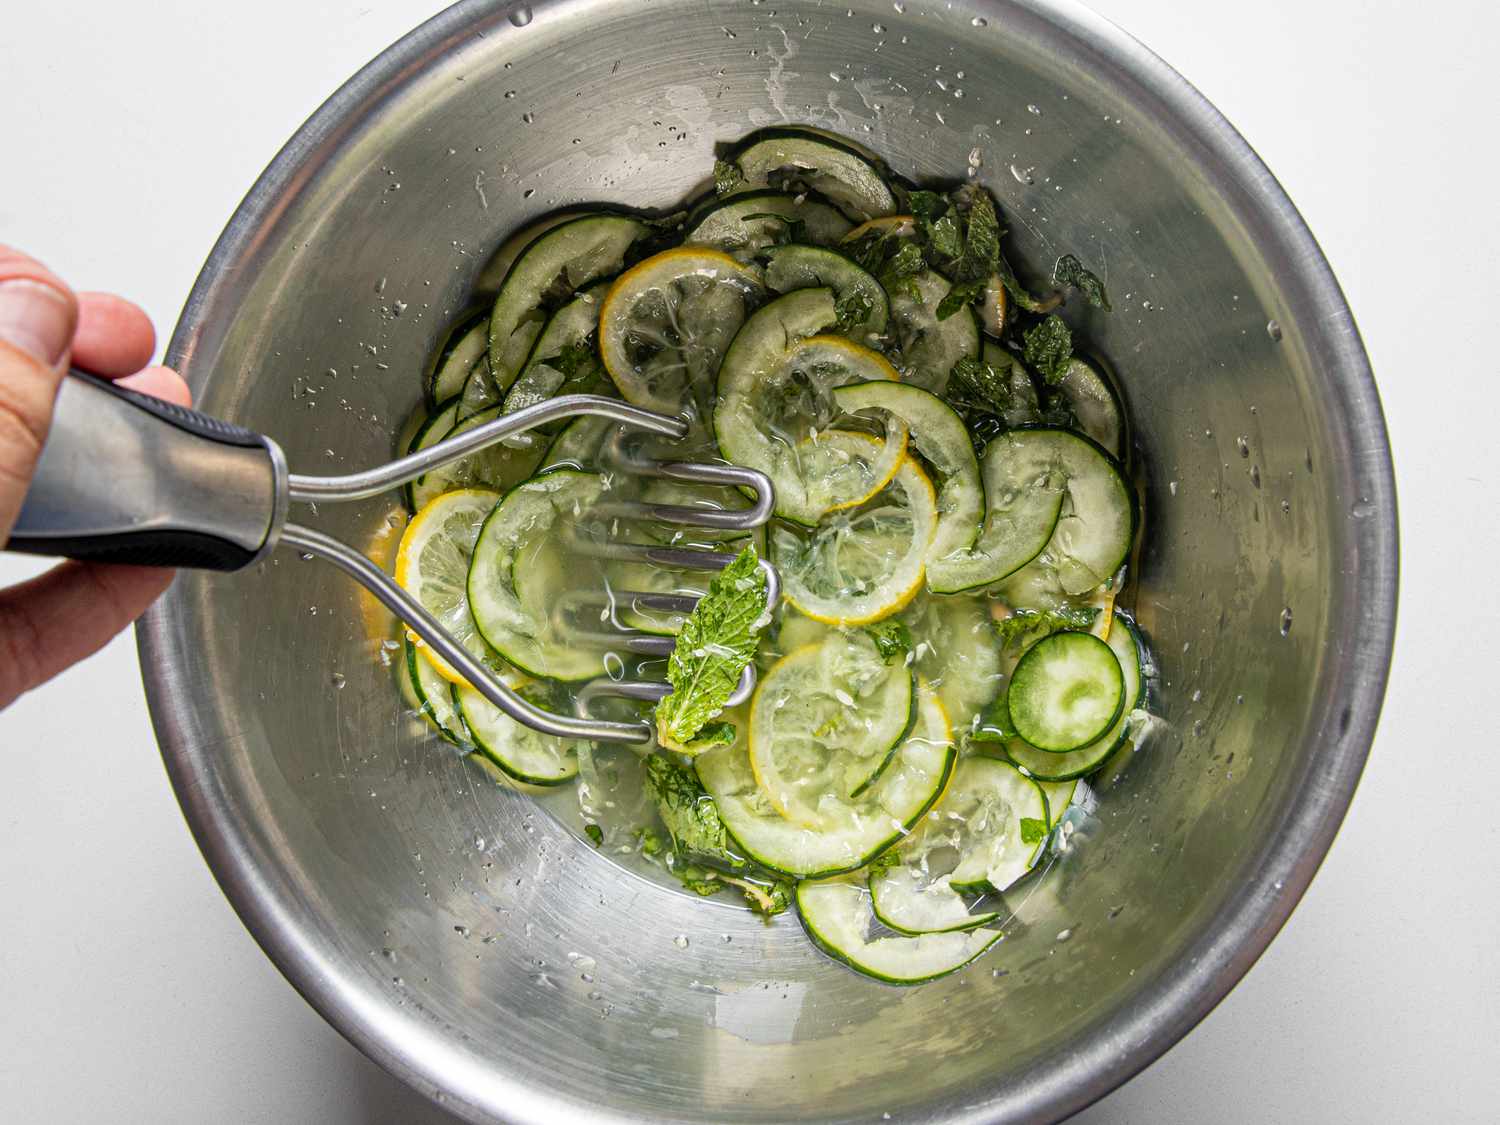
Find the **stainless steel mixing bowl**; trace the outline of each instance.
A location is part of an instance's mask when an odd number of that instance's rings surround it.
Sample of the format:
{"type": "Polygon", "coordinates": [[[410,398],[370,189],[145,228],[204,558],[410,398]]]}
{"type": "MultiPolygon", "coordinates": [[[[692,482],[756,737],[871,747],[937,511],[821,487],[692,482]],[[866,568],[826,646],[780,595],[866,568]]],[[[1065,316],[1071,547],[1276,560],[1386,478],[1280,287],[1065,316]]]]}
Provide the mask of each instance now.
{"type": "MultiPolygon", "coordinates": [[[[1156,647],[1163,728],[1104,797],[1098,824],[1049,875],[1004,944],[961,975],[909,991],[872,984],[814,953],[790,916],[773,925],[634,876],[431,739],[403,712],[358,593],[329,569],[284,553],[249,575],[184,575],[141,628],[141,657],[166,763],[189,820],[226,893],[270,956],[317,1009],[372,1058],[462,1115],[477,1120],[1055,1120],[1138,1072],[1195,1024],[1249,968],[1303,894],[1341,819],[1369,748],[1387,670],[1397,580],[1392,476],[1379,402],[1354,324],[1317,246],[1275,181],[1225,121],[1159,59],[1083,8],[1059,3],[567,0],[529,5],[460,3],[392,47],[335,94],[277,157],[234,216],[199,279],[170,348],[208,410],[277,436],[294,464],[322,470],[380,462],[417,397],[420,364],[500,234],[546,209],[585,198],[654,204],[680,199],[704,178],[716,142],[782,119],[815,122],[861,139],[915,176],[951,176],[972,166],[1006,206],[1020,259],[1043,265],[1071,250],[1105,273],[1117,310],[1084,318],[1127,386],[1146,479],[1148,526],[1137,610],[1156,647]]],[[[324,518],[354,541],[389,540],[392,503],[375,501],[324,518]]]]}

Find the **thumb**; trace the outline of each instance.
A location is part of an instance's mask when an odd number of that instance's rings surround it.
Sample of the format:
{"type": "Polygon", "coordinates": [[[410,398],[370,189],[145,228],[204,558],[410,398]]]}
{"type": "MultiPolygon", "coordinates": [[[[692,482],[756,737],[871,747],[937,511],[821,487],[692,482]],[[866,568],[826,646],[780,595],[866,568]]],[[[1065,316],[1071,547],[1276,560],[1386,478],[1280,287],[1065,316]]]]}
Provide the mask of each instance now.
{"type": "Polygon", "coordinates": [[[77,305],[72,293],[36,262],[0,247],[0,543],[6,538],[18,514],[50,424],[54,401],[77,320],[77,305]]]}

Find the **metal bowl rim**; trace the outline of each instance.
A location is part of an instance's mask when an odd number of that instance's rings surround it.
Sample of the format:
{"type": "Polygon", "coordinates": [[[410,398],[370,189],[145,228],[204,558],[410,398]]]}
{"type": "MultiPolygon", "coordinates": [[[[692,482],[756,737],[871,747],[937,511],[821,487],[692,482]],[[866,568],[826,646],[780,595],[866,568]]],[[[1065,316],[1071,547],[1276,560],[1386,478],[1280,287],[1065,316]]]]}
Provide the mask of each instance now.
{"type": "MultiPolygon", "coordinates": [[[[1156,1060],[1211,1011],[1258,959],[1304,894],[1332,842],[1353,795],[1373,739],[1391,660],[1397,603],[1398,543],[1394,475],[1378,391],[1351,312],[1321,250],[1288,196],[1250,146],[1201,93],[1141,43],[1076,0],[973,0],[966,6],[1000,16],[1006,7],[1017,8],[1102,57],[1172,115],[1170,123],[1198,148],[1204,160],[1229,171],[1256,223],[1279,241],[1265,251],[1293,271],[1277,280],[1313,300],[1304,322],[1322,326],[1331,361],[1325,372],[1347,411],[1347,432],[1362,437],[1349,470],[1375,512],[1354,531],[1357,565],[1349,589],[1364,626],[1355,652],[1343,658],[1350,686],[1337,739],[1322,752],[1319,784],[1307,788],[1259,859],[1257,874],[1238,889],[1172,967],[1144,986],[1149,995],[1092,1025],[1066,1052],[1029,1068],[1024,1078],[945,1118],[963,1123],[1060,1119],[1104,1096],[1156,1060]]],[[[395,1075],[469,1121],[577,1119],[577,1105],[493,1071],[482,1074],[454,1049],[425,1049],[387,1034],[380,1011],[358,1002],[357,989],[340,985],[343,967],[306,941],[280,907],[224,809],[206,799],[204,759],[185,733],[192,702],[169,663],[173,653],[171,608],[159,606],[144,617],[136,629],[143,680],[164,763],[194,837],[227,898],[271,960],[306,1000],[350,1042],[395,1075]]],[[[231,217],[194,284],[166,354],[170,365],[187,360],[218,288],[251,249],[251,240],[296,177],[307,153],[342,127],[351,111],[407,77],[407,67],[436,41],[450,40],[469,25],[515,6],[502,0],[463,0],[415,28],[364,66],[318,108],[268,165],[231,217]]],[[[538,0],[535,9],[564,5],[567,0],[538,0]]],[[[596,1120],[622,1120],[601,1106],[596,1120]]]]}

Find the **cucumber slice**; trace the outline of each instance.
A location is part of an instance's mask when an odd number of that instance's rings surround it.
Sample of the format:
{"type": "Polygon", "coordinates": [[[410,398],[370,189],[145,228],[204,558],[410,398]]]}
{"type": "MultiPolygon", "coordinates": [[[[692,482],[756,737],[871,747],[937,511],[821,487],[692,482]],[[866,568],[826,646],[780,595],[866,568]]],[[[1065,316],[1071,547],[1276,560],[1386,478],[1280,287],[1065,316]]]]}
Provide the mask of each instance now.
{"type": "MultiPolygon", "coordinates": [[[[562,784],[576,777],[579,771],[579,751],[586,743],[545,735],[515,721],[469,685],[452,685],[453,700],[478,750],[511,779],[525,784],[550,787],[562,784]]],[[[512,673],[501,676],[507,685],[540,706],[545,704],[545,694],[537,682],[512,673]]]]}
{"type": "Polygon", "coordinates": [[[1070,808],[1077,806],[1086,811],[1091,811],[1098,805],[1092,787],[1080,778],[1056,782],[1040,780],[1036,782],[1043,792],[1047,802],[1048,817],[1047,822],[1049,832],[1059,824],[1070,808]]]}
{"type": "Polygon", "coordinates": [[[834,827],[838,821],[824,817],[822,805],[829,799],[841,809],[868,789],[884,772],[911,732],[917,718],[916,675],[905,666],[886,667],[869,638],[857,633],[846,635],[836,634],[785,656],[761,679],[751,703],[748,742],[751,767],[762,792],[777,811],[791,822],[817,831],[834,827]]]}
{"type": "Polygon", "coordinates": [[[530,310],[523,315],[505,343],[500,366],[494,365],[488,353],[480,357],[471,369],[462,391],[459,415],[462,419],[501,404],[515,378],[547,324],[547,316],[540,310],[530,310]]]}
{"type": "Polygon", "coordinates": [[[941,321],[937,317],[937,307],[950,290],[951,284],[937,272],[925,271],[911,278],[916,294],[899,290],[890,297],[891,322],[894,327],[900,351],[899,367],[905,381],[940,395],[944,391],[954,364],[964,358],[977,358],[980,353],[980,334],[972,307],[966,306],[941,321]]]}
{"type": "MultiPolygon", "coordinates": [[[[415,432],[403,454],[407,454],[425,449],[445,437],[455,424],[460,400],[455,396],[438,405],[415,432]]],[[[414,512],[423,505],[417,501],[415,493],[416,480],[402,486],[408,507],[414,512]]],[[[424,493],[424,499],[431,499],[430,495],[424,493]]]]}
{"type": "Polygon", "coordinates": [[[403,638],[404,666],[407,682],[417,709],[445,740],[464,749],[472,749],[472,742],[453,700],[450,682],[439,674],[434,666],[408,638],[403,638]]]}
{"type": "Polygon", "coordinates": [[[1055,753],[1036,749],[1016,739],[1006,743],[1005,754],[1016,765],[1037,780],[1059,782],[1087,776],[1104,764],[1130,737],[1133,722],[1132,713],[1144,703],[1144,671],[1145,650],[1132,623],[1117,611],[1107,643],[1118,661],[1123,678],[1125,703],[1111,729],[1089,746],[1066,753],[1055,753]]]}
{"type": "Polygon", "coordinates": [[[577,586],[570,578],[563,544],[562,525],[592,507],[605,489],[598,474],[559,469],[524,482],[509,492],[486,520],[476,542],[467,580],[468,603],[481,636],[507,660],[530,675],[574,682],[605,673],[602,655],[571,643],[559,628],[552,612],[565,588],[577,586]]]}
{"type": "Polygon", "coordinates": [[[876,164],[841,141],[799,130],[776,130],[756,134],[735,150],[731,159],[739,168],[748,186],[760,186],[776,181],[781,187],[791,180],[821,194],[857,223],[893,214],[896,206],[895,198],[876,164]]]}
{"type": "Polygon", "coordinates": [[[936,689],[956,732],[968,733],[976,718],[997,695],[1002,684],[1001,656],[986,603],[978,598],[956,598],[923,594],[902,615],[916,641],[913,668],[936,689]]]}
{"type": "Polygon", "coordinates": [[[802,878],[821,878],[858,869],[902,838],[939,797],[952,771],[956,754],[946,717],[932,692],[919,684],[919,722],[881,778],[860,798],[847,801],[832,795],[818,809],[824,827],[816,830],[795,824],[781,816],[758,786],[746,751],[740,747],[716,748],[693,759],[700,779],[716,803],[725,826],[744,854],[771,871],[802,878]]]}
{"type": "Polygon", "coordinates": [[[883,381],[836,387],[832,397],[839,408],[849,413],[878,409],[899,420],[909,429],[911,443],[939,476],[937,496],[938,522],[928,554],[929,562],[972,546],[979,533],[984,514],[984,500],[978,464],[966,426],[951,407],[931,393],[913,385],[883,381]]]}
{"type": "Polygon", "coordinates": [[[516,260],[540,235],[589,212],[565,210],[544,216],[528,223],[506,238],[482,268],[475,282],[474,295],[485,299],[487,304],[492,304],[516,260]]]}
{"type": "Polygon", "coordinates": [[[573,419],[555,436],[545,452],[537,469],[538,474],[557,468],[570,468],[588,470],[598,469],[599,452],[616,423],[609,419],[597,416],[584,415],[573,419]]]}
{"type": "Polygon", "coordinates": [[[1075,356],[1065,370],[1057,386],[1068,402],[1082,432],[1118,461],[1122,461],[1125,448],[1125,413],[1111,381],[1097,365],[1086,359],[1075,356]]]}
{"type": "Polygon", "coordinates": [[[850,229],[851,223],[835,208],[819,201],[774,191],[747,191],[716,201],[691,218],[686,243],[721,250],[744,262],[751,261],[769,247],[790,241],[789,235],[795,233],[796,241],[822,245],[835,245],[850,229]]]}
{"type": "Polygon", "coordinates": [[[969,929],[995,920],[999,911],[972,913],[960,895],[1003,892],[1033,868],[1044,851],[1048,809],[1041,786],[1008,763],[980,757],[962,759],[945,796],[898,849],[899,863],[870,875],[869,884],[875,916],[885,925],[902,933],[915,934],[969,929]]]}
{"type": "Polygon", "coordinates": [[[530,340],[524,349],[512,343],[512,336],[528,317],[542,307],[564,300],[593,280],[618,273],[630,248],[651,230],[642,221],[625,215],[591,214],[568,220],[538,236],[517,258],[500,289],[491,312],[489,351],[490,374],[497,387],[508,388],[530,348],[530,340]]]}
{"type": "Polygon", "coordinates": [[[932,560],[927,577],[932,590],[948,593],[979,587],[1008,577],[1036,558],[1051,540],[1060,519],[1065,495],[1065,479],[1058,466],[1057,444],[1049,435],[1064,431],[1024,430],[1002,433],[988,443],[981,466],[986,505],[984,522],[973,547],[932,560]]]}
{"type": "Polygon", "coordinates": [[[801,244],[791,244],[772,248],[766,252],[765,286],[773,292],[783,294],[800,289],[826,287],[833,290],[837,307],[863,309],[863,316],[850,324],[848,335],[862,342],[885,333],[889,320],[889,302],[885,290],[873,276],[842,254],[823,247],[801,244]]]}
{"type": "MultiPolygon", "coordinates": [[[[500,500],[498,493],[481,489],[464,489],[443,494],[421,508],[404,531],[396,553],[395,581],[429,611],[456,641],[479,660],[493,656],[473,618],[467,594],[467,576],[480,529],[500,500]]],[[[457,682],[459,674],[408,632],[409,636],[443,678],[457,682]]]]}
{"type": "Polygon", "coordinates": [[[897,373],[878,353],[841,337],[813,335],[836,321],[832,290],[821,288],[797,290],[773,301],[747,319],[725,356],[718,375],[719,402],[713,417],[715,435],[723,455],[733,463],[766,472],[775,488],[777,515],[807,525],[814,524],[836,500],[818,482],[804,474],[801,440],[825,428],[838,412],[830,391],[845,383],[897,379],[897,373]]]}
{"type": "Polygon", "coordinates": [[[647,258],[617,279],[605,297],[600,318],[600,350],[609,375],[625,400],[662,413],[677,414],[689,409],[695,418],[707,420],[712,414],[717,373],[726,350],[763,292],[757,273],[720,251],[699,247],[681,247],[647,258]]]}
{"type": "MultiPolygon", "coordinates": [[[[413,506],[419,508],[441,494],[457,489],[480,487],[504,492],[533,474],[543,452],[545,439],[539,434],[528,432],[489,446],[456,461],[430,470],[410,485],[413,506]]],[[[459,421],[443,437],[454,437],[500,417],[503,408],[497,405],[459,421]]]]}
{"type": "Polygon", "coordinates": [[[937,520],[936,499],[929,480],[909,457],[903,462],[891,485],[871,502],[852,512],[836,512],[809,534],[778,527],[772,531],[772,554],[782,578],[787,600],[804,615],[829,624],[845,626],[876,622],[904,608],[921,589],[925,557],[937,520]]]}
{"type": "Polygon", "coordinates": [[[510,413],[559,395],[596,392],[604,377],[595,342],[599,324],[599,312],[608,283],[602,282],[586,288],[555,312],[538,335],[529,356],[503,399],[503,412],[510,413]]]}
{"type": "Polygon", "coordinates": [[[444,402],[461,392],[473,365],[488,349],[488,308],[460,320],[451,330],[429,365],[424,383],[429,403],[436,404],[444,402]]]}
{"type": "Polygon", "coordinates": [[[869,893],[851,882],[801,882],[795,891],[799,917],[810,939],[824,952],[862,974],[887,983],[905,985],[926,982],[953,973],[978,957],[1004,936],[1000,929],[982,928],[965,932],[937,933],[913,936],[867,938],[875,919],[869,893]]]}
{"type": "Polygon", "coordinates": [[[1121,666],[1108,644],[1090,633],[1063,631],[1047,635],[1025,651],[1012,674],[1008,694],[1008,710],[1016,733],[1033,748],[1055,752],[1072,751],[1095,742],[1113,726],[1123,708],[1125,687],[1121,666]]]}
{"type": "Polygon", "coordinates": [[[1083,595],[1114,577],[1129,555],[1135,531],[1136,499],[1117,462],[1092,440],[1067,430],[1040,429],[1025,431],[1034,440],[1050,445],[1052,463],[1066,484],[1057,525],[1036,563],[1054,571],[1063,593],[1072,596],[1083,595]]]}

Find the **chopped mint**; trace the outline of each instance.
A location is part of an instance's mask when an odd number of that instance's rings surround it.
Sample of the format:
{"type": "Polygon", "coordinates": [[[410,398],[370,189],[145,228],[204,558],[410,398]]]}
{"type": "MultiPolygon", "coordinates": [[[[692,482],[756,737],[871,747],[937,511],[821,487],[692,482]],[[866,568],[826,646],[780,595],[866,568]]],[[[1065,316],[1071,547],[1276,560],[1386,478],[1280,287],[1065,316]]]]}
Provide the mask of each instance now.
{"type": "Polygon", "coordinates": [[[1022,817],[1020,821],[1020,833],[1023,844],[1033,845],[1041,842],[1047,835],[1046,821],[1036,818],[1022,817]]]}
{"type": "Polygon", "coordinates": [[[1043,610],[1017,610],[1008,617],[995,623],[994,627],[1004,649],[1017,644],[1026,644],[1045,635],[1068,629],[1086,630],[1092,627],[1099,610],[1092,606],[1063,606],[1055,609],[1043,610]]]}
{"type": "Polygon", "coordinates": [[[1055,284],[1060,287],[1078,289],[1091,304],[1106,311],[1113,311],[1104,285],[1097,275],[1083,266],[1079,258],[1072,254],[1066,254],[1058,258],[1054,269],[1053,278],[1055,284]]]}
{"type": "Polygon", "coordinates": [[[674,851],[678,856],[736,870],[745,867],[745,860],[730,850],[729,837],[714,801],[704,789],[691,766],[679,766],[660,755],[652,755],[645,762],[645,785],[671,838],[674,851]]]}
{"type": "Polygon", "coordinates": [[[766,578],[753,545],[745,548],[710,584],[709,589],[683,623],[668,664],[667,677],[673,691],[656,706],[657,733],[663,742],[679,746],[692,743],[701,730],[719,715],[748,663],[754,658],[760,632],[768,620],[766,578]]]}
{"type": "Polygon", "coordinates": [[[1061,380],[1072,358],[1073,351],[1071,333],[1066,323],[1057,314],[1050,314],[1045,320],[1026,331],[1023,337],[1023,356],[1026,362],[1039,372],[1048,383],[1055,384],[1061,380]]]}
{"type": "Polygon", "coordinates": [[[593,823],[588,823],[584,825],[584,833],[596,848],[602,847],[604,836],[603,830],[600,825],[593,823]]]}
{"type": "Polygon", "coordinates": [[[836,300],[835,307],[837,324],[840,329],[847,332],[867,322],[875,304],[868,295],[859,289],[851,289],[836,300]]]}
{"type": "Polygon", "coordinates": [[[983,296],[987,286],[986,281],[977,279],[972,281],[954,283],[948,292],[938,304],[935,315],[938,320],[946,320],[966,306],[971,304],[983,296]]]}
{"type": "Polygon", "coordinates": [[[883,663],[890,665],[903,660],[913,651],[914,641],[909,627],[903,622],[892,617],[880,622],[864,626],[864,631],[873,641],[883,663]]]}
{"type": "Polygon", "coordinates": [[[713,169],[713,176],[716,195],[723,195],[735,190],[743,184],[744,178],[741,169],[734,163],[716,159],[713,169]]]}

